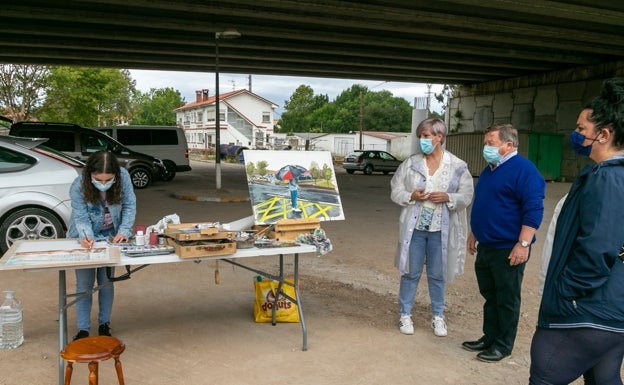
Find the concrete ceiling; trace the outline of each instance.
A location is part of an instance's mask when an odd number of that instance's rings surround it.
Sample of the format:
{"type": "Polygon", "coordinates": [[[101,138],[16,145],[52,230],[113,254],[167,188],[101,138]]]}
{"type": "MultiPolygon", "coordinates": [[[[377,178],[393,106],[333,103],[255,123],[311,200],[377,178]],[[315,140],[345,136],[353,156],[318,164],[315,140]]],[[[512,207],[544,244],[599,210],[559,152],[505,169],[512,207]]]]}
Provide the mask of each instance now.
{"type": "Polygon", "coordinates": [[[287,0],[39,0],[17,0],[0,5],[0,63],[112,67],[116,68],[208,72],[215,71],[215,32],[233,28],[241,32],[241,37],[233,40],[219,40],[219,66],[222,73],[301,76],[406,82],[472,84],[614,61],[624,59],[624,0],[576,0],[554,1],[524,0],[479,0],[417,1],[358,0],[354,1],[324,0],[309,1],[287,0]]]}

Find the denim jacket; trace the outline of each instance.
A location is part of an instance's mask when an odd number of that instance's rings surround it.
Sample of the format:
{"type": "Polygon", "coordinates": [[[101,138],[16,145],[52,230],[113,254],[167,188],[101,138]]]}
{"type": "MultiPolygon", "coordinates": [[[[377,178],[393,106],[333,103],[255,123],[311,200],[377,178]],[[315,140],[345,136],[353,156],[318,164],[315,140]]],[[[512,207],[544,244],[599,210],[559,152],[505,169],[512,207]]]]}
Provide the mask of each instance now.
{"type": "MultiPolygon", "coordinates": [[[[85,202],[81,187],[82,179],[82,174],[75,179],[70,188],[70,195],[72,210],[69,226],[67,233],[67,238],[83,238],[85,233],[87,237],[92,238],[98,233],[104,222],[104,215],[103,211],[104,207],[100,204],[96,204],[85,202]]],[[[125,168],[121,168],[122,200],[122,204],[109,204],[109,211],[112,217],[115,234],[121,233],[128,237],[133,236],[133,228],[136,212],[136,199],[129,174],[125,168]]]]}

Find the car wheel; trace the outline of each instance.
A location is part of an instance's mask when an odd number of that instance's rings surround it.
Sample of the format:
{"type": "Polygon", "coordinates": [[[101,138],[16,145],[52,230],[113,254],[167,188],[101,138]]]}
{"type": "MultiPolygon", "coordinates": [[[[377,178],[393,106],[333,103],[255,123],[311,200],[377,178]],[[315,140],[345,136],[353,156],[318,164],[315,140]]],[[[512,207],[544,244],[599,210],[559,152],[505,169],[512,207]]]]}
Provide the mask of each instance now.
{"type": "Polygon", "coordinates": [[[369,165],[366,165],[363,171],[365,175],[371,175],[373,172],[373,166],[371,164],[367,164],[369,165]]]}
{"type": "Polygon", "coordinates": [[[65,231],[62,224],[56,216],[46,210],[38,208],[25,208],[14,212],[5,219],[0,227],[0,254],[5,253],[13,243],[19,240],[44,239],[53,239],[65,237],[65,231]]]}
{"type": "Polygon", "coordinates": [[[146,169],[141,167],[137,167],[129,171],[129,172],[133,186],[138,189],[142,189],[146,187],[151,183],[152,179],[150,172],[146,169]]]}
{"type": "Polygon", "coordinates": [[[162,173],[161,178],[164,181],[169,181],[173,180],[176,175],[176,166],[174,162],[169,160],[164,160],[163,163],[164,165],[166,170],[162,173]]]}
{"type": "Polygon", "coordinates": [[[345,171],[349,174],[353,174],[355,170],[349,169],[345,171]]]}

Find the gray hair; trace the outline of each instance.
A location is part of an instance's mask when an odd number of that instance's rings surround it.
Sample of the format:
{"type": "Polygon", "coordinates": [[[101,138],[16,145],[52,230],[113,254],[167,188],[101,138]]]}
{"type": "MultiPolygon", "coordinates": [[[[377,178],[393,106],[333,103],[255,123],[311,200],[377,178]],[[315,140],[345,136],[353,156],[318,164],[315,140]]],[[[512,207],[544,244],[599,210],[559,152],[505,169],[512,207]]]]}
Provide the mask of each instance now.
{"type": "Polygon", "coordinates": [[[500,140],[503,142],[511,142],[516,149],[519,145],[518,132],[511,124],[505,123],[495,124],[485,129],[486,133],[498,131],[500,140]]]}
{"type": "Polygon", "coordinates": [[[424,120],[420,122],[416,129],[416,136],[419,137],[424,129],[429,129],[433,135],[442,135],[441,144],[444,144],[445,139],[447,130],[445,123],[441,120],[437,118],[430,118],[424,120]]]}

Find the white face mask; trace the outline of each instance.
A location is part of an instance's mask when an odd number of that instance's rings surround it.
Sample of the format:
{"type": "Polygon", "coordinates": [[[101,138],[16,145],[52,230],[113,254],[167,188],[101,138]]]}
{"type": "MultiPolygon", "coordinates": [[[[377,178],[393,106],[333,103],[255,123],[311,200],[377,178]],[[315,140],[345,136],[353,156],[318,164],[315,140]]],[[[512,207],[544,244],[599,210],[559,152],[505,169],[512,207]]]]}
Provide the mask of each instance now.
{"type": "Polygon", "coordinates": [[[113,178],[113,179],[105,183],[102,183],[93,179],[92,178],[92,183],[98,190],[103,192],[109,190],[115,182],[115,178],[113,178]]]}

